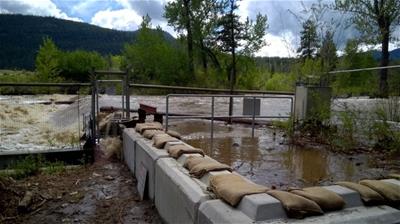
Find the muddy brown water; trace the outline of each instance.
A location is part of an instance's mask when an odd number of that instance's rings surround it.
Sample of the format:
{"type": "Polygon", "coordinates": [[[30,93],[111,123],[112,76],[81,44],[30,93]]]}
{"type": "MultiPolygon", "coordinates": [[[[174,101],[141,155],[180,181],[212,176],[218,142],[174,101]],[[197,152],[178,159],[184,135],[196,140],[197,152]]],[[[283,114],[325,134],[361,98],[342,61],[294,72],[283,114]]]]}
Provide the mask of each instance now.
{"type": "MultiPolygon", "coordinates": [[[[255,138],[251,138],[251,126],[239,125],[226,125],[222,122],[215,122],[213,145],[211,148],[210,129],[210,121],[198,120],[169,120],[169,127],[183,134],[185,141],[196,147],[203,148],[207,154],[221,162],[231,165],[236,171],[258,183],[281,188],[292,186],[328,185],[340,180],[348,180],[355,181],[365,178],[380,178],[389,172],[386,167],[378,166],[375,156],[361,154],[350,156],[332,153],[322,148],[316,149],[298,147],[289,145],[281,132],[267,127],[258,127],[255,131],[255,138]]],[[[73,124],[78,122],[78,116],[71,116],[75,114],[87,114],[90,110],[90,96],[80,98],[80,103],[76,103],[66,106],[43,106],[43,111],[52,109],[52,114],[45,119],[45,123],[61,127],[57,124],[73,124]]],[[[170,98],[170,105],[169,112],[174,113],[210,115],[211,109],[211,99],[203,97],[191,98],[175,98],[170,98]]],[[[290,111],[290,99],[262,99],[261,104],[261,115],[287,115],[290,111]]],[[[131,109],[137,109],[140,102],[155,107],[162,112],[166,110],[166,96],[131,96],[131,109]]],[[[19,150],[18,146],[27,147],[20,141],[26,139],[19,136],[24,130],[12,135],[2,131],[2,124],[0,124],[0,150],[3,146],[7,150],[19,150]]],[[[54,95],[32,97],[20,96],[6,96],[0,99],[1,103],[27,107],[31,104],[24,104],[27,99],[39,101],[50,97],[54,99],[54,95]]],[[[346,103],[358,108],[371,107],[375,101],[368,99],[347,99],[345,100],[335,100],[332,107],[333,110],[339,110],[338,104],[346,103]]],[[[228,115],[228,98],[215,98],[215,115],[228,115]]],[[[101,95],[99,101],[101,106],[113,106],[117,107],[121,105],[121,96],[115,96],[101,95]]],[[[239,116],[242,112],[242,101],[239,97],[234,100],[234,114],[239,116]]],[[[42,139],[38,132],[29,132],[29,139],[42,139]]],[[[71,96],[56,95],[62,100],[71,98],[71,96]]],[[[398,166],[398,160],[393,159],[389,160],[398,166]]],[[[40,144],[33,144],[39,149],[40,144]]],[[[29,140],[29,148],[33,147],[29,140]]]]}
{"type": "Polygon", "coordinates": [[[287,140],[280,131],[265,127],[257,128],[255,132],[255,137],[251,138],[251,127],[240,125],[227,125],[221,122],[216,122],[214,130],[215,134],[212,142],[210,136],[210,121],[191,120],[187,121],[176,121],[171,125],[170,129],[180,131],[183,135],[185,141],[195,147],[201,148],[205,150],[206,154],[223,163],[230,165],[236,171],[257,183],[282,189],[289,187],[300,187],[332,184],[337,181],[347,180],[348,181],[356,181],[367,178],[383,178],[389,171],[382,168],[377,168],[376,159],[372,156],[363,154],[353,155],[346,155],[334,153],[322,148],[307,148],[288,145],[287,140]]]}

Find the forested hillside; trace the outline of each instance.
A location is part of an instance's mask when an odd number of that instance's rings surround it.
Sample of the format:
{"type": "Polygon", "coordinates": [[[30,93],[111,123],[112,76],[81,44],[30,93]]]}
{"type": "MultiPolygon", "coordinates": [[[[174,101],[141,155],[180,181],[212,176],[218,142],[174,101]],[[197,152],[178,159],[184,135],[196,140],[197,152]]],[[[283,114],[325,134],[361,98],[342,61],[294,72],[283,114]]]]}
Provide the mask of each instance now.
{"type": "MultiPolygon", "coordinates": [[[[48,37],[52,39],[61,50],[79,50],[96,51],[102,55],[115,54],[120,54],[124,44],[125,43],[134,41],[137,35],[137,31],[129,32],[115,30],[103,28],[85,23],[70,21],[48,17],[44,17],[20,15],[10,15],[0,14],[0,68],[5,69],[24,69],[33,70],[35,66],[35,58],[40,45],[44,37],[48,37]]],[[[165,32],[167,39],[173,40],[173,37],[165,32]]]]}

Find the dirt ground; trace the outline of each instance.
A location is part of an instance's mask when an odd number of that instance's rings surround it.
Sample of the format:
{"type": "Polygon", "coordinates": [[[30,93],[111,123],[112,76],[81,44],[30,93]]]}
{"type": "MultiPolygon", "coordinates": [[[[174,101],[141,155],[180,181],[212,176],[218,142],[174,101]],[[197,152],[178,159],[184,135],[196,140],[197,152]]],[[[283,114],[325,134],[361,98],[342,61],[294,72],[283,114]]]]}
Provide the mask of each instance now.
{"type": "Polygon", "coordinates": [[[56,174],[41,174],[23,179],[17,180],[8,177],[0,179],[0,223],[100,223],[104,224],[109,223],[161,223],[161,220],[153,204],[148,201],[141,201],[136,188],[136,181],[129,171],[127,167],[116,159],[104,159],[89,166],[65,170],[56,174]],[[32,201],[26,209],[18,205],[28,190],[33,193],[32,201]]]}

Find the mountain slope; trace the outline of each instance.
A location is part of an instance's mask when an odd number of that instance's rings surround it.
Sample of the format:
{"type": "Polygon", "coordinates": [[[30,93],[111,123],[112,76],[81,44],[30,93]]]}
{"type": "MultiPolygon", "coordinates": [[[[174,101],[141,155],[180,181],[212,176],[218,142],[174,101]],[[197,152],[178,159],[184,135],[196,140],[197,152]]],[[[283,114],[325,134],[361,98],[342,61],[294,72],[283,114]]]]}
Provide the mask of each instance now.
{"type": "MultiPolygon", "coordinates": [[[[0,69],[34,69],[34,63],[35,57],[43,38],[47,36],[51,38],[60,49],[65,50],[74,50],[79,49],[91,51],[96,51],[103,55],[120,53],[125,43],[134,41],[137,35],[137,31],[129,32],[103,28],[85,23],[71,21],[47,17],[19,15],[12,15],[0,14],[0,69]]],[[[170,34],[165,33],[166,38],[170,40],[174,39],[170,34]]]]}
{"type": "MultiPolygon", "coordinates": [[[[400,60],[400,48],[396,48],[398,49],[395,49],[389,52],[390,56],[389,56],[391,61],[395,61],[400,60]]],[[[382,55],[381,51],[376,51],[375,49],[372,53],[373,57],[375,60],[379,60],[381,59],[381,55],[382,55]]]]}

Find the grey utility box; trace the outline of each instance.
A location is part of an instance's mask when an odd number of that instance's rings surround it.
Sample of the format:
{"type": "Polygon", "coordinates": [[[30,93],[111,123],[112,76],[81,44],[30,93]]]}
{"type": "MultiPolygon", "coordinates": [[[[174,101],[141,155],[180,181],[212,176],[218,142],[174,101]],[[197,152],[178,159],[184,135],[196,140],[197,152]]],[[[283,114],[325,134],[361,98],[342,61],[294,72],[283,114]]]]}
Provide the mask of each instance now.
{"type": "Polygon", "coordinates": [[[260,106],[261,100],[256,98],[256,99],[249,97],[243,99],[243,115],[253,115],[253,108],[255,112],[255,115],[260,115],[260,106]]]}
{"type": "Polygon", "coordinates": [[[311,85],[305,85],[301,84],[296,86],[295,99],[295,120],[299,121],[303,120],[307,120],[315,118],[315,114],[323,110],[329,113],[330,109],[331,101],[331,95],[332,91],[330,87],[326,87],[311,85]]]}

